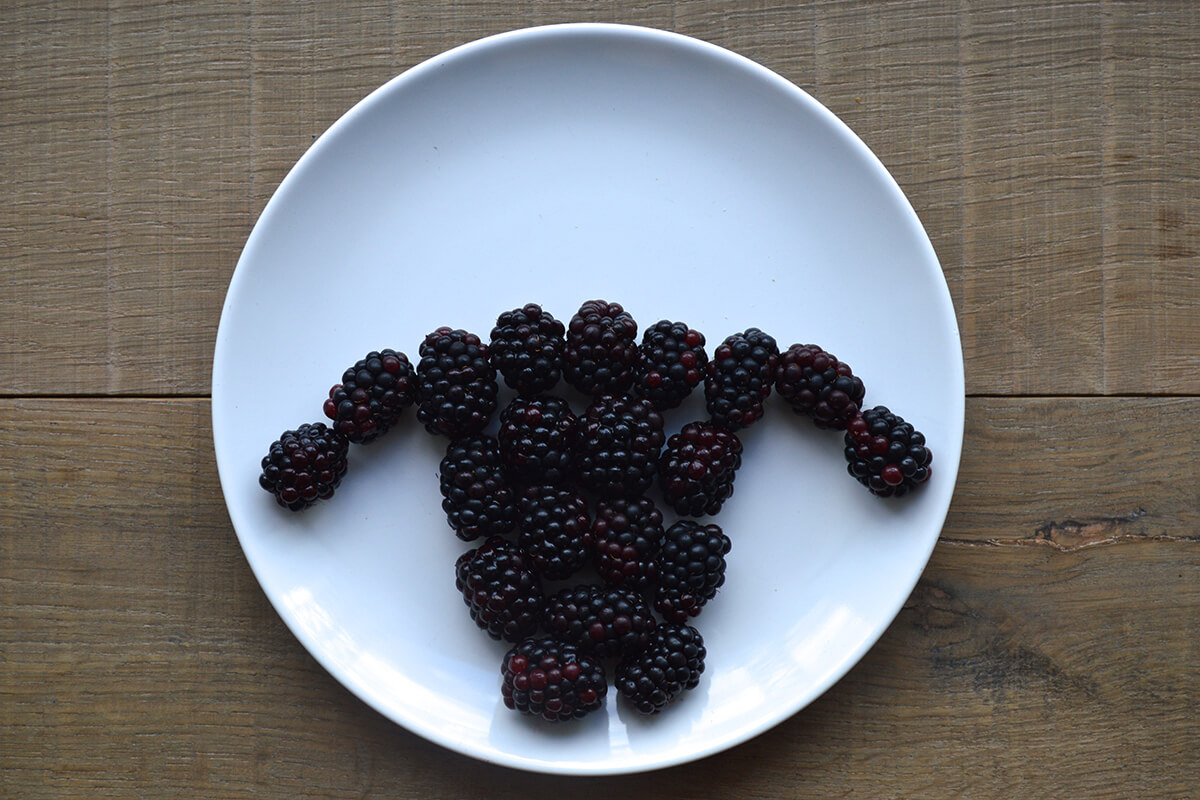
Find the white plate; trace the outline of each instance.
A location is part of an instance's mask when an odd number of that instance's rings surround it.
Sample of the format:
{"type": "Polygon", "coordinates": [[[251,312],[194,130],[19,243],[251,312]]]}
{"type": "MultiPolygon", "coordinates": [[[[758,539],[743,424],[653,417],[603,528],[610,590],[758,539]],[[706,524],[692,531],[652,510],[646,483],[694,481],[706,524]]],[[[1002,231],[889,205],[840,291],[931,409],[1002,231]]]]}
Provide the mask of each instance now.
{"type": "MultiPolygon", "coordinates": [[[[963,359],[951,300],[931,243],[901,190],[865,145],[829,111],[788,81],[741,56],[684,36],[633,27],[584,24],[522,30],[468,44],[417,66],[370,94],[318,139],[282,183],[250,235],[229,287],[216,344],[212,395],[216,457],[230,514],[248,561],[283,620],[319,662],[356,695],[407,729],[470,756],[528,770],[580,774],[633,772],[692,760],[744,741],[797,712],[842,677],[889,626],[926,564],[948,510],[959,461],[964,415],[963,359]],[[758,325],[787,344],[816,341],[850,363],[868,386],[868,404],[885,403],[925,432],[936,457],[931,483],[902,501],[876,500],[846,474],[839,435],[817,430],[773,397],[766,418],[744,433],[746,456],[734,496],[717,519],[733,541],[725,587],[696,621],[710,652],[701,686],[659,718],[640,719],[611,693],[604,711],[573,725],[538,724],[501,706],[498,665],[505,648],[475,629],[453,584],[453,562],[464,549],[443,520],[436,474],[445,443],[421,431],[414,418],[373,445],[352,447],[350,472],[333,500],[298,515],[283,511],[256,485],[260,458],[282,430],[322,418],[321,403],[344,369],[371,349],[398,348],[413,358],[424,334],[445,323],[487,335],[499,312],[536,301],[564,320],[591,297],[620,301],[644,327],[662,318],[683,320],[707,334],[711,348],[728,334],[758,325]]],[[[674,430],[703,409],[691,402],[667,421],[674,430]]]]}

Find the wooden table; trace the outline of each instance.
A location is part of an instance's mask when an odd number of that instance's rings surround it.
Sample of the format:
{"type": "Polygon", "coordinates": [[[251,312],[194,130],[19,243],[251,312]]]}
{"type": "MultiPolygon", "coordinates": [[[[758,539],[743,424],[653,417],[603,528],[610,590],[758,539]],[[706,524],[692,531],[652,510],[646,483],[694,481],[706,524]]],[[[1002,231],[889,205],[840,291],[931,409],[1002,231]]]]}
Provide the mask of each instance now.
{"type": "Polygon", "coordinates": [[[0,354],[0,795],[13,798],[544,797],[1184,798],[1200,796],[1200,202],[1200,5],[1182,2],[896,2],[528,1],[196,2],[11,0],[0,9],[0,354]],[[315,137],[366,92],[412,64],[469,39],[517,27],[576,20],[626,22],[676,30],[723,45],[761,62],[811,92],[863,136],[908,193],[943,263],[963,332],[968,390],[965,450],[955,502],[925,575],[889,631],[849,675],[810,707],[750,743],[689,766],[609,779],[570,779],[513,772],[448,752],[385,720],[325,674],[280,622],[248,568],[222,503],[209,434],[210,363],[221,303],[241,246],[272,190],[315,137]]]}

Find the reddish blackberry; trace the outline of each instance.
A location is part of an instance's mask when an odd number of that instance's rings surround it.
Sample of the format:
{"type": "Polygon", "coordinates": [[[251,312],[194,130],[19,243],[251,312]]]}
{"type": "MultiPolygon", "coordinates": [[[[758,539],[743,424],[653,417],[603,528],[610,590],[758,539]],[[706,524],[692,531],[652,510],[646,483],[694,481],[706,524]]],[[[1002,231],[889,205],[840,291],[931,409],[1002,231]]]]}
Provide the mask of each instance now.
{"type": "Polygon", "coordinates": [[[439,475],[442,505],[450,525],[461,540],[468,541],[510,531],[516,524],[516,500],[504,477],[501,457],[496,440],[490,436],[480,435],[451,442],[440,465],[439,475]]]}
{"type": "Polygon", "coordinates": [[[663,514],[647,496],[634,499],[616,498],[598,503],[592,525],[594,564],[601,579],[610,585],[622,585],[642,589],[651,583],[657,574],[655,559],[663,534],[663,514]]]}
{"type": "Polygon", "coordinates": [[[660,451],[665,441],[662,416],[648,399],[609,395],[604,395],[593,402],[581,417],[573,442],[575,476],[580,486],[604,498],[641,496],[652,484],[660,451]]]}
{"type": "Polygon", "coordinates": [[[344,372],[340,383],[333,386],[324,405],[324,413],[333,423],[333,427],[351,442],[368,443],[385,433],[399,417],[402,411],[412,405],[416,396],[416,376],[406,354],[389,349],[372,351],[344,372]]]}
{"type": "Polygon", "coordinates": [[[571,440],[578,420],[565,399],[550,394],[533,398],[517,397],[501,411],[498,436],[501,453],[511,478],[518,483],[562,484],[569,478],[571,459],[571,440]]]}
{"type": "Polygon", "coordinates": [[[494,369],[489,362],[487,346],[474,334],[442,326],[429,334],[421,344],[418,368],[419,401],[417,413],[418,420],[432,433],[457,438],[477,433],[485,427],[497,404],[498,387],[494,369]]]}
{"type": "Polygon", "coordinates": [[[590,522],[586,501],[569,489],[545,485],[528,487],[519,497],[518,542],[531,556],[535,569],[545,578],[554,580],[568,578],[585,565],[591,556],[592,544],[590,522]]]}
{"type": "Polygon", "coordinates": [[[521,308],[502,313],[491,332],[489,352],[491,362],[510,388],[522,395],[533,395],[552,390],[561,378],[561,358],[565,343],[565,326],[537,304],[530,303],[521,308]]]}
{"type": "Polygon", "coordinates": [[[720,427],[732,431],[747,427],[762,417],[764,412],[763,400],[770,394],[779,354],[775,339],[756,328],[750,328],[743,332],[729,336],[716,349],[708,365],[705,387],[706,406],[713,422],[720,427]]]}
{"type": "Polygon", "coordinates": [[[624,393],[631,388],[638,358],[637,323],[619,304],[598,300],[584,302],[568,324],[563,360],[563,370],[566,381],[582,392],[595,396],[608,392],[624,393]]]}
{"type": "Polygon", "coordinates": [[[346,472],[349,441],[342,435],[319,422],[301,425],[298,429],[285,431],[271,446],[261,462],[260,487],[273,494],[280,505],[293,511],[299,511],[322,499],[330,498],[346,472]]]}
{"type": "Polygon", "coordinates": [[[809,416],[818,428],[845,430],[846,424],[858,413],[865,393],[863,382],[855,376],[849,366],[818,346],[810,344],[794,344],[780,356],[774,377],[775,389],[789,404],[797,414],[809,416]]]}
{"type": "Polygon", "coordinates": [[[877,406],[861,413],[847,424],[844,454],[847,461],[849,473],[874,494],[882,497],[901,496],[930,479],[933,454],[925,445],[925,437],[910,424],[884,406],[877,406]]]}
{"type": "Polygon", "coordinates": [[[579,652],[576,648],[548,638],[523,640],[505,654],[501,667],[501,696],[506,707],[553,722],[558,722],[581,718],[602,707],[608,689],[607,678],[603,664],[596,658],[579,652]]]}
{"type": "Polygon", "coordinates": [[[658,572],[654,606],[668,622],[682,623],[699,614],[706,603],[714,597],[718,588],[724,583],[726,566],[725,556],[730,550],[731,542],[716,524],[701,525],[691,520],[681,520],[667,529],[657,558],[658,572]]]}
{"type": "Polygon", "coordinates": [[[562,589],[550,598],[547,605],[545,628],[552,636],[560,641],[577,647],[579,651],[602,658],[636,653],[645,647],[656,624],[652,611],[640,593],[627,587],[608,587],[593,585],[581,585],[562,589]]]}
{"type": "Polygon", "coordinates": [[[680,432],[671,436],[659,460],[659,479],[666,501],[678,514],[691,516],[714,515],[719,512],[723,504],[733,493],[736,473],[741,464],[742,444],[737,435],[706,422],[693,422],[683,427],[680,432]]]}
{"type": "Polygon", "coordinates": [[[700,634],[693,626],[665,624],[659,626],[650,636],[646,648],[637,654],[625,657],[616,667],[614,686],[642,714],[653,714],[660,712],[687,690],[693,689],[698,685],[705,667],[706,649],[700,634]]]}
{"type": "Polygon", "coordinates": [[[708,362],[704,335],[682,323],[664,320],[657,323],[645,332],[639,351],[635,387],[640,395],[647,398],[661,411],[677,407],[703,379],[708,362]]]}
{"type": "Polygon", "coordinates": [[[533,569],[531,561],[521,548],[497,535],[490,538],[482,545],[461,555],[456,562],[456,587],[462,594],[472,620],[493,639],[517,642],[535,633],[544,619],[545,600],[540,579],[533,569]]]}

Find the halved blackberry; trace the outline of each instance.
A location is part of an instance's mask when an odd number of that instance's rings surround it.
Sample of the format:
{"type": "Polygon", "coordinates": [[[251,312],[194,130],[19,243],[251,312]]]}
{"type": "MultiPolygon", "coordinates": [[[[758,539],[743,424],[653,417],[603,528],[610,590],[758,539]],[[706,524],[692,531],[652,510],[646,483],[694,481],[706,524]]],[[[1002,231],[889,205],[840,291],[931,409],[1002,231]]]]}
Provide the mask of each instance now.
{"type": "Polygon", "coordinates": [[[403,411],[415,402],[417,383],[414,369],[405,354],[391,349],[370,352],[343,373],[341,383],[332,386],[323,408],[325,414],[333,423],[332,427],[353,443],[368,443],[387,432],[403,411]]]}
{"type": "Polygon", "coordinates": [[[614,687],[642,714],[658,714],[683,693],[698,686],[705,667],[706,649],[700,633],[691,625],[666,624],[658,626],[650,636],[647,646],[641,652],[624,658],[616,667],[614,687]]]}
{"type": "Polygon", "coordinates": [[[561,358],[565,343],[565,326],[539,305],[531,303],[521,308],[502,313],[492,330],[489,351],[491,362],[510,388],[522,395],[533,395],[552,390],[561,378],[561,358]]]}
{"type": "Polygon", "coordinates": [[[448,436],[453,439],[478,433],[485,427],[496,408],[498,387],[494,370],[489,361],[488,348],[477,335],[461,330],[443,326],[427,335],[420,347],[420,360],[418,364],[418,403],[417,418],[429,432],[448,436]]]}
{"type": "Polygon", "coordinates": [[[569,489],[545,485],[527,487],[519,497],[518,542],[530,556],[537,571],[547,579],[555,580],[569,578],[588,562],[592,549],[591,526],[586,500],[569,489]]]}
{"type": "Polygon", "coordinates": [[[517,642],[535,633],[544,619],[545,599],[540,578],[534,570],[531,559],[520,547],[500,536],[490,538],[482,545],[461,555],[456,562],[456,587],[462,594],[472,620],[493,639],[517,642]]]}
{"type": "Polygon", "coordinates": [[[609,395],[603,395],[594,401],[580,418],[573,442],[574,472],[579,486],[604,498],[640,496],[652,485],[660,451],[665,441],[662,416],[648,399],[609,395]]]}
{"type": "Polygon", "coordinates": [[[505,654],[501,667],[501,695],[505,706],[521,713],[540,717],[548,721],[557,722],[579,719],[602,707],[608,688],[607,677],[602,662],[595,657],[579,652],[577,648],[549,638],[523,640],[505,654]]]}
{"type": "Polygon", "coordinates": [[[600,501],[597,505],[592,525],[594,564],[601,579],[607,584],[629,586],[640,590],[651,584],[657,574],[656,556],[664,533],[662,513],[650,498],[644,496],[631,499],[617,498],[600,501]]]}
{"type": "Polygon", "coordinates": [[[883,497],[902,496],[929,479],[931,475],[932,452],[928,449],[924,435],[898,415],[894,414],[885,406],[876,406],[861,413],[847,424],[844,453],[850,474],[875,495],[883,497]]]}
{"type": "Polygon", "coordinates": [[[563,360],[563,373],[566,381],[580,391],[594,396],[609,392],[624,393],[632,386],[638,358],[637,323],[620,305],[602,300],[591,300],[583,303],[568,325],[563,360]]]}
{"type": "Polygon", "coordinates": [[[668,622],[682,623],[699,614],[705,604],[713,598],[725,579],[726,563],[724,556],[729,552],[732,543],[716,524],[703,525],[690,520],[681,520],[667,529],[657,559],[658,572],[654,601],[654,606],[668,622]]]}
{"type": "Polygon", "coordinates": [[[587,584],[563,589],[550,597],[547,606],[545,628],[550,635],[562,642],[575,646],[581,651],[601,658],[636,653],[645,647],[657,622],[644,598],[636,590],[625,587],[609,587],[587,584]]]}
{"type": "Polygon", "coordinates": [[[794,344],[780,355],[774,377],[775,390],[798,415],[809,416],[818,428],[844,430],[847,424],[858,412],[865,393],[863,381],[854,375],[850,367],[817,345],[809,344],[794,344]]]}
{"type": "Polygon", "coordinates": [[[346,472],[349,443],[345,436],[319,422],[300,425],[298,429],[285,431],[270,447],[267,455],[262,458],[259,485],[274,495],[278,504],[293,511],[300,511],[320,500],[331,498],[346,472]]]}
{"type": "Polygon", "coordinates": [[[747,427],[763,417],[764,409],[763,401],[770,394],[779,355],[776,340],[757,328],[750,328],[743,332],[729,336],[716,349],[708,365],[705,387],[706,406],[713,422],[720,427],[732,431],[747,427]]]}
{"type": "Polygon", "coordinates": [[[741,464],[742,444],[737,435],[707,422],[700,421],[687,424],[669,439],[659,461],[659,480],[666,501],[678,514],[691,516],[714,515],[720,511],[724,503],[733,493],[736,473],[741,464]]]}
{"type": "Polygon", "coordinates": [[[450,442],[440,465],[439,474],[440,490],[443,498],[442,507],[449,523],[461,540],[470,541],[486,536],[502,534],[512,530],[516,522],[516,498],[505,480],[501,456],[496,439],[486,435],[479,435],[450,442]]]}
{"type": "Polygon", "coordinates": [[[531,484],[561,484],[569,479],[571,463],[571,442],[578,419],[566,400],[554,395],[542,395],[534,398],[517,397],[501,411],[498,437],[501,453],[511,478],[518,483],[531,484]]]}
{"type": "Polygon", "coordinates": [[[646,330],[639,351],[635,387],[640,395],[647,398],[661,411],[677,407],[704,378],[708,362],[704,336],[684,323],[663,320],[646,330]]]}

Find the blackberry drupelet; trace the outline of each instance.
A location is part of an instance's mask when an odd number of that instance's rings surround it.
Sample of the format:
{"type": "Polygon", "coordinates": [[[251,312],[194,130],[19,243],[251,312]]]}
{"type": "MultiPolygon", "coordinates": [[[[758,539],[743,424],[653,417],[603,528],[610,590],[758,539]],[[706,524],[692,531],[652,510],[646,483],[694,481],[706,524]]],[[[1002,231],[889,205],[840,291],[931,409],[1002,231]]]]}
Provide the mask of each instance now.
{"type": "Polygon", "coordinates": [[[517,397],[501,411],[498,436],[500,448],[510,479],[520,484],[562,484],[570,478],[571,457],[571,441],[578,419],[565,399],[550,394],[531,398],[517,397]]]}
{"type": "Polygon", "coordinates": [[[625,587],[609,587],[586,584],[561,590],[549,598],[546,614],[545,629],[555,639],[578,648],[580,652],[603,658],[637,653],[645,647],[657,622],[650,607],[638,591],[625,587]]]}
{"type": "Polygon", "coordinates": [[[475,334],[442,326],[426,336],[420,348],[420,360],[418,364],[418,419],[430,433],[445,435],[453,439],[478,433],[485,427],[496,407],[498,387],[494,369],[489,362],[488,349],[475,334]]]}
{"type": "Polygon", "coordinates": [[[530,558],[520,547],[501,537],[490,537],[483,545],[460,555],[456,562],[456,587],[462,594],[472,620],[493,639],[517,642],[535,633],[543,621],[546,601],[540,579],[534,570],[530,558]]]}
{"type": "Polygon", "coordinates": [[[704,336],[684,323],[663,320],[646,330],[639,351],[635,385],[637,392],[648,399],[661,411],[677,407],[703,379],[708,363],[704,336]]]}
{"type": "Polygon", "coordinates": [[[729,552],[732,543],[716,524],[701,525],[691,520],[681,520],[667,529],[657,559],[658,572],[654,600],[654,606],[668,622],[682,623],[699,614],[706,603],[714,597],[718,588],[724,583],[726,567],[725,555],[729,552]]]}
{"type": "Polygon", "coordinates": [[[501,667],[501,694],[505,707],[553,722],[579,719],[602,707],[608,688],[607,677],[601,661],[578,650],[549,638],[535,638],[522,641],[505,654],[501,667]]]}
{"type": "Polygon", "coordinates": [[[489,352],[491,362],[510,388],[525,396],[535,395],[553,389],[562,377],[561,364],[562,353],[565,346],[565,326],[537,304],[531,303],[521,308],[502,313],[491,332],[489,352]]]}
{"type": "Polygon", "coordinates": [[[876,406],[861,413],[847,424],[844,453],[850,474],[875,495],[883,497],[902,496],[929,479],[931,475],[932,452],[926,447],[925,437],[910,424],[884,406],[876,406]]]}
{"type": "Polygon", "coordinates": [[[678,433],[671,436],[659,460],[659,480],[666,501],[678,514],[690,516],[716,515],[734,491],[734,480],[742,458],[742,445],[738,435],[702,421],[687,424],[678,433]]]}
{"type": "Polygon", "coordinates": [[[604,498],[641,496],[653,483],[660,451],[665,441],[663,417],[648,399],[609,395],[604,395],[594,401],[580,418],[573,442],[574,473],[579,486],[604,498]]]}
{"type": "Polygon", "coordinates": [[[563,373],[567,382],[583,393],[595,396],[608,392],[623,393],[631,388],[638,359],[637,323],[619,304],[598,300],[584,302],[568,324],[563,359],[563,373]]]}
{"type": "Polygon", "coordinates": [[[271,446],[261,462],[260,487],[273,494],[280,505],[293,511],[300,511],[320,500],[331,498],[346,472],[349,443],[345,436],[319,422],[301,425],[298,429],[285,431],[271,446]]]}
{"type": "Polygon", "coordinates": [[[605,583],[615,586],[629,586],[640,590],[651,584],[657,573],[655,558],[664,533],[662,513],[650,498],[644,496],[633,499],[616,498],[598,502],[592,525],[594,564],[600,577],[605,583]]]}
{"type": "Polygon", "coordinates": [[[865,392],[862,380],[854,375],[850,367],[817,345],[809,344],[794,344],[780,355],[774,377],[775,391],[784,398],[797,414],[810,417],[818,428],[844,430],[847,424],[859,411],[865,392]]]}
{"type": "Polygon", "coordinates": [[[515,496],[505,480],[501,456],[496,439],[486,435],[479,435],[451,442],[440,464],[439,474],[440,490],[443,498],[442,507],[449,523],[460,539],[467,541],[508,532],[515,526],[517,510],[515,496]]]}
{"type": "Polygon", "coordinates": [[[417,383],[414,369],[405,354],[391,349],[379,351],[372,351],[344,372],[340,383],[331,388],[323,409],[326,416],[333,421],[332,427],[353,443],[368,443],[387,432],[403,411],[415,402],[417,383]]]}
{"type": "Polygon", "coordinates": [[[726,430],[735,431],[747,427],[763,417],[764,409],[763,401],[770,394],[779,354],[775,339],[756,328],[750,328],[743,332],[729,336],[716,349],[708,365],[705,386],[706,406],[713,422],[726,430]]]}
{"type": "Polygon", "coordinates": [[[518,499],[518,542],[530,556],[537,571],[547,579],[555,580],[569,578],[589,561],[592,550],[591,525],[586,501],[570,489],[545,485],[527,487],[518,499]]]}
{"type": "Polygon", "coordinates": [[[658,626],[650,636],[646,648],[637,654],[625,657],[616,667],[614,685],[621,695],[643,714],[655,714],[660,712],[687,690],[693,689],[698,685],[705,667],[706,650],[700,633],[691,625],[665,624],[658,626]]]}

